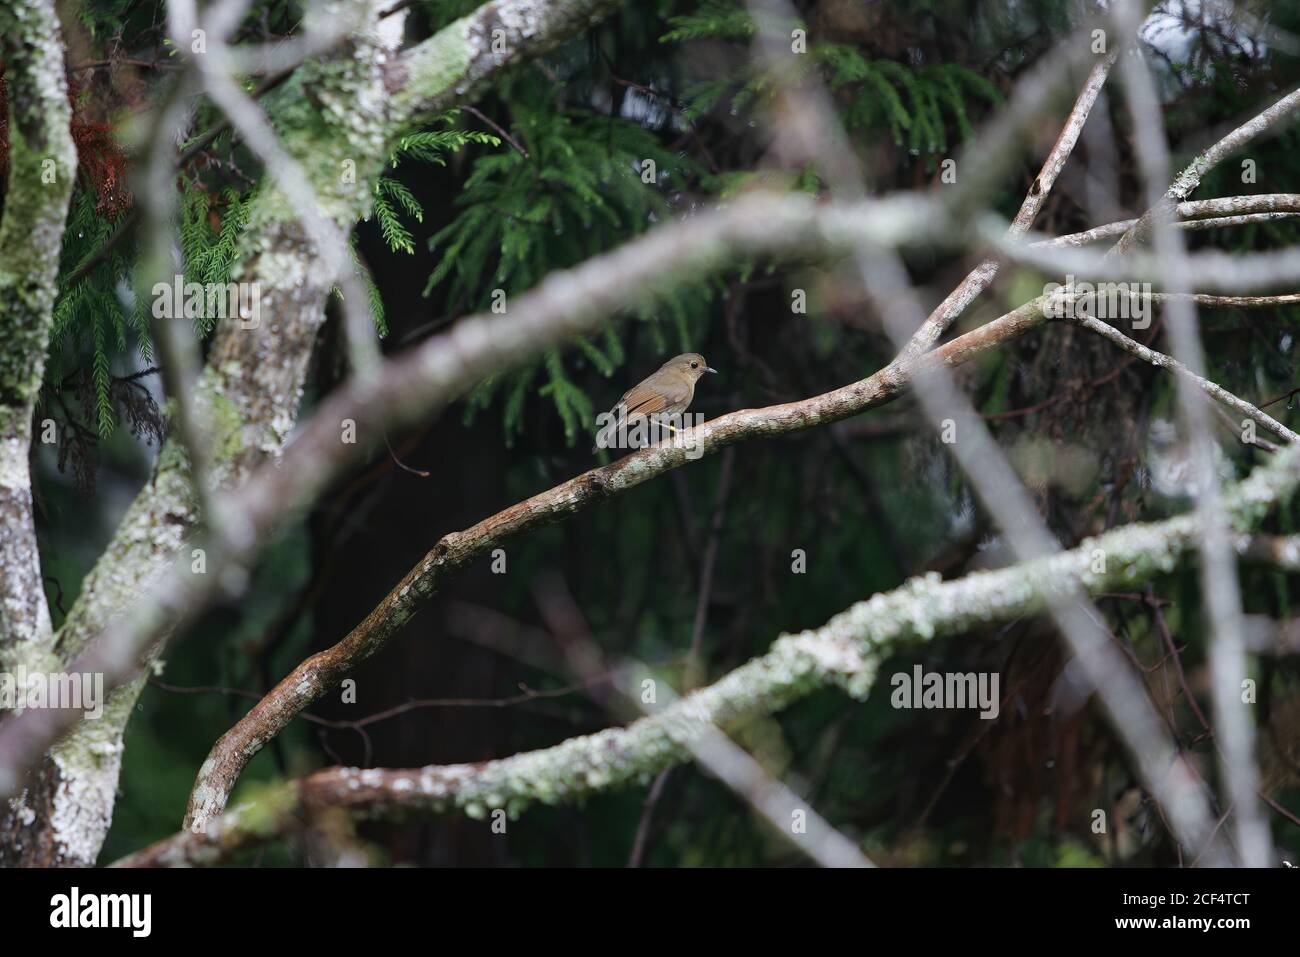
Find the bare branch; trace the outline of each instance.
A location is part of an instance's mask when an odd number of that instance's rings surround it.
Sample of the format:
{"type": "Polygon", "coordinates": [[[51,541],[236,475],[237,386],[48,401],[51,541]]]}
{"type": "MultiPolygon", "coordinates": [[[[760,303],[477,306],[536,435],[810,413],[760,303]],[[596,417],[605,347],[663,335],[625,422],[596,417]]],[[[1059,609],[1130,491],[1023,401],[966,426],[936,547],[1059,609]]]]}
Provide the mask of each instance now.
{"type": "MultiPolygon", "coordinates": [[[[1300,213],[1300,194],[1263,194],[1179,203],[1176,214],[1184,218],[1176,224],[1180,229],[1201,230],[1285,218],[1300,213]]],[[[1038,241],[1033,245],[1046,247],[1079,246],[1120,237],[1139,221],[1132,219],[1115,222],[1073,234],[1038,241]]]]}
{"type": "Polygon", "coordinates": [[[695,760],[745,800],[781,835],[791,840],[821,866],[858,868],[875,866],[852,841],[839,832],[787,786],[767,773],[755,759],[720,730],[710,725],[701,728],[698,737],[690,741],[689,746],[695,760]],[[805,827],[797,833],[792,830],[797,815],[805,827]]]}
{"type": "MultiPolygon", "coordinates": [[[[1289,442],[1300,440],[1300,436],[1261,410],[1203,376],[1194,374],[1182,363],[1135,341],[1110,324],[1090,316],[1075,316],[1066,320],[1101,335],[1126,352],[1157,367],[1170,369],[1180,376],[1189,378],[1197,387],[1226,405],[1256,421],[1275,434],[1289,442]]],[[[1273,305],[1272,300],[1241,297],[1206,297],[1214,305],[1273,305]]],[[[1300,302],[1300,296],[1285,297],[1286,301],[1300,302]]],[[[1168,301],[1169,296],[1151,297],[1168,301]]]]}
{"type": "MultiPolygon", "coordinates": [[[[1020,235],[1029,230],[1078,140],[1093,106],[1105,83],[1117,55],[1116,50],[1099,61],[1092,69],[1053,147],[1033,182],[1009,228],[1010,233],[1020,235]]],[[[901,355],[906,358],[929,350],[961,314],[992,282],[1001,267],[997,260],[986,260],[974,269],[927,318],[912,336],[901,355]]]]}
{"type": "MultiPolygon", "coordinates": [[[[1114,27],[1112,11],[1102,17],[1081,25],[1055,47],[1020,78],[1006,106],[984,129],[976,147],[969,145],[956,162],[960,173],[957,184],[945,192],[944,205],[954,221],[960,224],[987,205],[987,196],[998,189],[1016,154],[1017,148],[1044,117],[1051,114],[1071,77],[1095,66],[1090,37],[1093,29],[1114,27]]],[[[1143,0],[1142,9],[1150,9],[1154,3],[1143,0]]]]}
{"type": "MultiPolygon", "coordinates": [[[[169,431],[176,433],[184,450],[202,520],[212,527],[223,527],[215,511],[211,432],[197,410],[202,396],[195,388],[201,364],[199,345],[182,308],[179,315],[165,315],[149,309],[152,340],[159,359],[164,391],[171,403],[169,431]]],[[[174,143],[188,126],[190,115],[191,78],[187,72],[179,78],[157,110],[146,141],[149,145],[143,184],[138,200],[144,222],[146,260],[140,271],[145,279],[139,294],[153,287],[156,281],[170,287],[174,273],[177,238],[173,223],[176,206],[174,143]]],[[[181,16],[182,4],[172,7],[173,17],[181,16]]]]}
{"type": "Polygon", "coordinates": [[[1225,136],[1195,157],[1192,161],[1173,181],[1165,192],[1161,202],[1153,206],[1126,232],[1117,245],[1117,252],[1125,253],[1149,234],[1158,212],[1157,206],[1170,206],[1183,201],[1198,187],[1202,177],[1225,159],[1275,126],[1291,118],[1300,107],[1300,88],[1279,100],[1225,136]]]}
{"type": "MultiPolygon", "coordinates": [[[[983,241],[1009,259],[1055,275],[1073,275],[1078,279],[1139,282],[1164,283],[1157,259],[1148,253],[1134,252],[1121,256],[1076,247],[1072,244],[1054,243],[1054,238],[1032,233],[1023,239],[1006,237],[1002,223],[992,218],[978,228],[983,241]]],[[[1238,295],[1293,287],[1300,282],[1300,246],[1285,249],[1238,254],[1208,251],[1187,254],[1188,288],[1200,292],[1238,295]]]]}

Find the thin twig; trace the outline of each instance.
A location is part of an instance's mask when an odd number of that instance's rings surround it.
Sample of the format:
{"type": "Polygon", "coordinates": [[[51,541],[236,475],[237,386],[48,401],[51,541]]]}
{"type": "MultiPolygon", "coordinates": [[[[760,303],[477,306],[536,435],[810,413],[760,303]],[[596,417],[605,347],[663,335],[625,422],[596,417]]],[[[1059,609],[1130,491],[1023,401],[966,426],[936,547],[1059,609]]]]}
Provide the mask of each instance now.
{"type": "Polygon", "coordinates": [[[462,109],[478,118],[495,131],[522,156],[528,160],[529,152],[506,130],[502,126],[475,107],[467,104],[462,109]]]}

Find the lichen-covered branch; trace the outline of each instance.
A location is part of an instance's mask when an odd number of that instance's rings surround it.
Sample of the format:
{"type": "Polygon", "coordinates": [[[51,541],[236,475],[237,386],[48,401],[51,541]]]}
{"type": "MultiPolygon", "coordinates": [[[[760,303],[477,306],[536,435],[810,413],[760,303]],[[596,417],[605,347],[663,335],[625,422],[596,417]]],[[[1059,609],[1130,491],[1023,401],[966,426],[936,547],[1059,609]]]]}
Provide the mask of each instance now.
{"type": "MultiPolygon", "coordinates": [[[[1043,612],[1054,595],[1080,588],[1092,593],[1139,585],[1169,572],[1194,549],[1198,530],[1195,516],[1182,516],[1159,523],[1129,525],[1081,543],[1078,547],[1036,561],[945,582],[933,573],[854,605],[819,628],[777,638],[770,651],[656,713],[626,726],[570,739],[553,747],[488,762],[401,770],[330,768],[289,784],[251,804],[201,822],[118,863],[125,866],[168,866],[218,863],[230,852],[274,840],[294,818],[293,810],[332,806],[374,816],[460,812],[479,819],[498,808],[515,817],[534,804],[559,804],[624,786],[646,784],[661,769],[690,759],[692,744],[711,727],[729,729],[757,716],[776,713],[821,688],[834,684],[859,700],[869,693],[880,663],[902,645],[1043,612]]],[[[1300,483],[1300,447],[1290,446],[1224,496],[1230,521],[1241,532],[1252,529],[1300,483]]]]}
{"type": "Polygon", "coordinates": [[[390,95],[384,115],[392,137],[458,103],[470,101],[505,70],[550,51],[561,43],[595,25],[623,4],[621,0],[495,0],[474,10],[403,54],[388,70],[390,95]]]}
{"type": "MultiPolygon", "coordinates": [[[[49,670],[55,662],[52,625],[45,597],[34,523],[29,462],[34,406],[41,384],[51,329],[62,238],[77,165],[59,25],[52,0],[17,0],[0,8],[0,60],[6,63],[10,115],[8,125],[10,171],[0,232],[0,433],[0,672],[20,666],[49,670]]],[[[12,859],[10,850],[38,843],[30,839],[30,824],[60,813],[51,801],[37,800],[37,810],[0,801],[0,866],[12,859]]],[[[44,781],[34,785],[45,793],[44,781]]]]}
{"type": "MultiPolygon", "coordinates": [[[[1288,217],[1300,213],[1300,194],[1254,194],[1179,203],[1175,210],[1180,218],[1177,227],[1194,231],[1268,220],[1259,217],[1288,217]]],[[[1040,245],[1048,247],[1065,246],[1080,246],[1120,237],[1139,222],[1136,218],[1114,222],[1083,231],[1041,241],[1040,245]]]]}
{"type": "Polygon", "coordinates": [[[41,384],[50,333],[62,236],[76,170],[76,155],[70,131],[71,118],[59,27],[52,0],[17,0],[0,8],[0,62],[5,62],[8,86],[10,170],[0,231],[0,431],[0,672],[22,664],[40,668],[48,663],[51,645],[51,622],[45,598],[33,519],[29,458],[33,410],[41,384]]]}
{"type": "Polygon", "coordinates": [[[1225,159],[1275,126],[1291,118],[1300,107],[1300,88],[1279,100],[1198,154],[1173,181],[1164,194],[1163,201],[1150,209],[1126,231],[1116,244],[1115,252],[1123,254],[1147,237],[1161,212],[1187,199],[1199,185],[1203,176],[1225,159]]]}

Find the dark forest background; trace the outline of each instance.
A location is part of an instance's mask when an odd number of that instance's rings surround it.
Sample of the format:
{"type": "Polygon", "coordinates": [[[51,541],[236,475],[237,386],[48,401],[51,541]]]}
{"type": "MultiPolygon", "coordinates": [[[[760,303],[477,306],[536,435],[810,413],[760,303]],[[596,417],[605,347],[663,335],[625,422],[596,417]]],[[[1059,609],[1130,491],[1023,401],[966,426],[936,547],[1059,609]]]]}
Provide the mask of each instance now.
{"type": "MultiPolygon", "coordinates": [[[[486,560],[456,580],[356,675],[355,705],[333,693],[253,760],[234,796],[329,763],[392,766],[479,761],[552,744],[616,721],[568,672],[538,596],[566,588],[603,651],[663,665],[679,687],[717,677],[768,647],[779,633],[819,625],[846,606],[930,569],[949,577],[1003,561],[1001,549],[950,460],[906,398],[828,429],[737,445],[507,546],[504,575],[486,560]],[[696,669],[687,664],[712,538],[717,537],[696,669]],[[411,702],[426,702],[361,726],[354,723],[411,702]],[[792,550],[805,550],[806,572],[792,572],[792,550]]],[[[177,830],[191,783],[212,742],[300,659],[341,639],[440,537],[598,464],[589,451],[594,416],[675,352],[700,351],[721,374],[701,382],[692,410],[710,415],[805,397],[865,377],[894,355],[868,304],[835,269],[757,266],[684,291],[599,335],[482,385],[465,401],[389,443],[265,553],[247,598],[212,612],[168,653],[128,729],[120,793],[104,862],[177,830]],[[795,289],[807,291],[807,314],[790,309],[795,289]]],[[[772,168],[763,118],[767,89],[749,61],[750,22],[739,4],[644,0],[507,79],[492,95],[403,142],[377,191],[376,213],[354,233],[381,309],[384,350],[391,353],[508,294],[695,206],[775,179],[815,191],[812,172],[772,168]]],[[[826,690],[745,731],[742,743],[883,865],[1032,865],[1173,864],[1176,856],[1106,723],[1071,691],[1060,643],[1047,621],[1030,620],[933,644],[887,666],[865,705],[826,690]],[[887,676],[920,662],[929,670],[1000,672],[1001,717],[891,709],[887,676]],[[1108,834],[1091,833],[1094,808],[1107,810],[1108,834]]],[[[42,414],[60,421],[61,446],[41,450],[35,497],[52,607],[64,610],[149,470],[162,426],[146,328],[116,291],[133,260],[131,156],[123,135],[168,63],[159,8],[141,0],[96,0],[78,7],[68,35],[82,178],[74,198],[42,414]],[[104,257],[96,252],[125,220],[128,234],[104,257]]],[[[1027,70],[1088,11],[1074,2],[800,2],[809,37],[808,68],[823,75],[876,189],[941,187],[939,170],[1027,70]]],[[[1163,476],[1162,424],[1172,419],[1172,378],[1070,328],[1049,326],[961,372],[961,381],[1012,456],[1062,543],[1186,506],[1163,476]]],[[[669,772],[648,813],[646,787],[600,796],[575,807],[532,809],[499,837],[485,823],[456,816],[360,828],[391,863],[624,865],[642,827],[645,865],[802,864],[727,788],[688,765],[669,772]]],[[[1178,163],[1300,81],[1297,56],[1191,4],[1173,4],[1146,47],[1160,68],[1168,134],[1178,163]]],[[[1174,672],[1164,633],[1176,642],[1192,694],[1204,695],[1204,640],[1194,568],[1143,592],[1100,599],[1115,637],[1142,664],[1153,699],[1211,777],[1212,747],[1174,672]]],[[[1100,103],[1036,226],[1055,235],[1140,214],[1128,121],[1117,87],[1100,103]]],[[[183,237],[187,277],[223,281],[258,168],[226,133],[184,165],[183,237]]],[[[1300,312],[1201,310],[1211,378],[1258,405],[1292,391],[1300,312]]],[[[1261,662],[1259,712],[1264,792],[1286,807],[1300,807],[1300,661],[1282,656],[1261,662]]],[[[1235,159],[1208,176],[1194,198],[1300,190],[1300,134],[1292,127],[1252,148],[1258,180],[1245,186],[1235,159]]],[[[1280,571],[1242,568],[1246,612],[1287,620],[1300,591],[1280,571]]],[[[1047,277],[1009,269],[958,325],[969,329],[1040,293],[1047,277]]],[[[1294,220],[1189,234],[1192,245],[1244,250],[1296,242],[1294,220]]],[[[990,205],[1014,214],[1069,105],[1066,101],[990,205]]],[[[301,16],[297,4],[257,2],[239,37],[261,41],[290,33],[301,16]]],[[[337,315],[321,341],[307,406],[339,382],[346,366],[337,315]]],[[[908,265],[936,304],[974,262],[915,255],[908,265]]],[[[415,1],[407,35],[421,38],[477,4],[415,1]]],[[[1274,27],[1300,33],[1300,4],[1250,5],[1274,27]]],[[[310,851],[285,845],[245,862],[293,863],[310,851]]],[[[1300,825],[1274,817],[1277,843],[1300,847],[1300,825]]],[[[1251,450],[1227,440],[1228,470],[1245,471],[1251,450]]],[[[1293,429],[1300,419],[1285,397],[1267,410],[1293,429]]],[[[1163,341],[1159,315],[1143,341],[1163,341]]],[[[216,119],[201,109],[196,134],[216,119]]]]}

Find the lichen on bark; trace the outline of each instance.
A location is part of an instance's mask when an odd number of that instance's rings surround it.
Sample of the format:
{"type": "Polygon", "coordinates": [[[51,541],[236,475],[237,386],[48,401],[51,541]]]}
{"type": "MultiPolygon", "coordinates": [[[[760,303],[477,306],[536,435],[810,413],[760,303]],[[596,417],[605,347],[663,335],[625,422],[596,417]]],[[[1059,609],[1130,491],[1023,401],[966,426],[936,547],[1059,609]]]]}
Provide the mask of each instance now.
{"type": "Polygon", "coordinates": [[[0,7],[0,60],[7,63],[9,118],[9,175],[0,230],[0,388],[0,669],[41,659],[49,652],[51,625],[44,594],[34,528],[28,459],[33,408],[41,383],[52,320],[61,240],[76,169],[76,156],[70,130],[71,117],[57,20],[51,0],[25,0],[0,7]]]}

